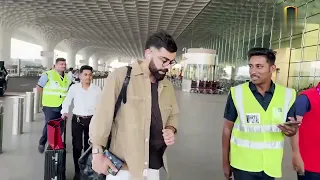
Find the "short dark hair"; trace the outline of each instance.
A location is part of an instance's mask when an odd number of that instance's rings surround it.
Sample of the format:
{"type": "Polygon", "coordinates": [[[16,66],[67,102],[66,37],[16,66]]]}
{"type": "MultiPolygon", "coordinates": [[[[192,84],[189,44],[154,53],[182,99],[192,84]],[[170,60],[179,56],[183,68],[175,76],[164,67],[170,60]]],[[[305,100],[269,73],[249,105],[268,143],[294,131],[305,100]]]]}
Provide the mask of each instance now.
{"type": "Polygon", "coordinates": [[[157,32],[148,37],[148,38],[145,45],[145,50],[150,48],[151,47],[157,48],[158,50],[162,48],[162,47],[164,48],[171,53],[177,52],[177,46],[175,42],[175,41],[171,35],[164,31],[161,31],[157,32]]]}
{"type": "Polygon", "coordinates": [[[80,72],[81,73],[85,70],[91,70],[89,71],[93,72],[93,68],[91,66],[87,65],[83,65],[82,67],[81,65],[80,72]]]}
{"type": "Polygon", "coordinates": [[[62,58],[57,58],[55,62],[57,64],[59,62],[66,62],[66,59],[62,58]]]}
{"type": "Polygon", "coordinates": [[[271,49],[258,47],[256,47],[251,49],[248,51],[248,55],[249,61],[252,56],[264,56],[266,58],[267,62],[269,65],[273,65],[275,64],[276,56],[276,52],[271,49]]]}
{"type": "Polygon", "coordinates": [[[69,71],[73,71],[73,68],[71,67],[70,66],[69,71]]]}

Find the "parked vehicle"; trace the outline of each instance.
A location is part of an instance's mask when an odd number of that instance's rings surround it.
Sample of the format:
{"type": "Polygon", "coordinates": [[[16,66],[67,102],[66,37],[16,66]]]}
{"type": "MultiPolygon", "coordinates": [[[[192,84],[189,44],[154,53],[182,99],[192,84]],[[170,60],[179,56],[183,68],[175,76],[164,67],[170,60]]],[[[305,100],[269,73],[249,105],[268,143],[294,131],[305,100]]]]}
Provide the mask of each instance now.
{"type": "Polygon", "coordinates": [[[6,90],[7,90],[8,80],[8,74],[7,74],[4,72],[0,72],[0,96],[3,96],[4,95],[6,90]]]}

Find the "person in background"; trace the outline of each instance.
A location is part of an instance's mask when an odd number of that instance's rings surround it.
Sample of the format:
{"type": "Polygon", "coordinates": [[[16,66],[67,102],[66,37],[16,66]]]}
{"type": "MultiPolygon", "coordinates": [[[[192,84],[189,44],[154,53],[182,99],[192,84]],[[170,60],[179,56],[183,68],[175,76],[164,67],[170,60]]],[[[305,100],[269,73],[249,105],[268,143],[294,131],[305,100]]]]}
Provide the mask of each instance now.
{"type": "Polygon", "coordinates": [[[80,68],[80,83],[75,84],[71,86],[65,99],[62,105],[62,111],[61,109],[62,118],[68,117],[69,108],[71,104],[72,100],[74,100],[74,106],[72,112],[73,113],[72,120],[72,134],[73,156],[74,161],[75,173],[74,180],[80,180],[80,171],[78,163],[78,159],[81,157],[82,150],[86,151],[89,146],[88,142],[89,138],[89,125],[95,109],[101,90],[101,88],[91,83],[93,76],[93,70],[91,66],[85,65],[80,68]]]}
{"type": "Polygon", "coordinates": [[[79,69],[76,69],[73,75],[73,82],[75,83],[79,83],[80,81],[80,74],[79,69]]]}
{"type": "Polygon", "coordinates": [[[67,75],[70,80],[72,80],[73,83],[74,81],[73,73],[74,75],[73,69],[71,66],[69,69],[69,73],[68,71],[67,75]]]}
{"type": "Polygon", "coordinates": [[[295,116],[295,108],[294,104],[296,93],[294,89],[284,87],[274,83],[271,79],[272,73],[276,70],[275,61],[276,57],[274,52],[270,49],[264,48],[253,48],[248,52],[249,66],[249,70],[251,81],[231,88],[226,104],[224,118],[225,118],[222,137],[223,167],[225,178],[229,180],[233,176],[235,180],[273,180],[282,176],[282,162],[284,139],[284,135],[290,137],[296,134],[298,124],[287,125],[286,121],[290,121],[290,118],[295,116]]]}
{"type": "Polygon", "coordinates": [[[305,90],[297,97],[296,102],[296,120],[302,122],[298,132],[291,140],[293,145],[292,150],[292,163],[294,168],[297,172],[298,176],[298,180],[320,180],[320,123],[320,82],[318,85],[309,89],[305,90]]]}
{"type": "MultiPolygon", "coordinates": [[[[56,58],[54,69],[47,71],[43,73],[38,82],[37,87],[38,92],[42,93],[42,102],[43,110],[45,117],[45,124],[43,130],[42,135],[39,141],[38,150],[41,154],[44,152],[46,141],[47,143],[47,125],[48,121],[56,119],[61,118],[60,112],[62,107],[61,106],[67,93],[71,81],[65,73],[66,65],[66,60],[63,58],[56,58]]],[[[62,133],[65,124],[61,123],[62,133]]]]}
{"type": "Polygon", "coordinates": [[[93,146],[92,151],[93,156],[92,165],[93,170],[100,174],[107,174],[107,180],[131,180],[136,179],[159,180],[159,169],[163,167],[168,170],[165,153],[166,147],[174,144],[178,121],[179,111],[173,86],[169,80],[165,78],[167,72],[175,63],[177,47],[175,42],[171,35],[164,32],[158,32],[149,36],[145,46],[145,61],[135,61],[132,65],[131,79],[127,88],[127,103],[121,105],[115,120],[113,120],[115,104],[127,72],[128,67],[119,68],[109,75],[105,82],[105,86],[102,92],[102,95],[90,124],[90,140],[93,146]],[[109,167],[116,171],[110,160],[104,156],[103,152],[107,143],[110,132],[112,132],[111,139],[110,151],[125,162],[123,167],[116,176],[108,175],[108,169],[109,167]]]}

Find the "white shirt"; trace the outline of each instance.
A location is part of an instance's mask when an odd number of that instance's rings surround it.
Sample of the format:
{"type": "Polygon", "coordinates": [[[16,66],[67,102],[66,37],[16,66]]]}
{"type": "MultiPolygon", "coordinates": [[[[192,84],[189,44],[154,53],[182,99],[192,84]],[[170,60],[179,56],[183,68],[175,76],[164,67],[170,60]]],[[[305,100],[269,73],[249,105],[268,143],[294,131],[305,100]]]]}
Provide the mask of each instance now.
{"type": "Polygon", "coordinates": [[[67,75],[70,81],[73,81],[73,75],[72,71],[69,71],[67,75]]]}
{"type": "Polygon", "coordinates": [[[67,113],[69,112],[69,108],[72,102],[73,99],[74,101],[74,106],[73,111],[72,109],[73,114],[81,116],[89,116],[94,114],[94,111],[101,92],[101,88],[97,85],[91,84],[90,87],[86,90],[83,88],[81,83],[78,83],[71,86],[63,103],[62,106],[61,114],[67,113]]]}

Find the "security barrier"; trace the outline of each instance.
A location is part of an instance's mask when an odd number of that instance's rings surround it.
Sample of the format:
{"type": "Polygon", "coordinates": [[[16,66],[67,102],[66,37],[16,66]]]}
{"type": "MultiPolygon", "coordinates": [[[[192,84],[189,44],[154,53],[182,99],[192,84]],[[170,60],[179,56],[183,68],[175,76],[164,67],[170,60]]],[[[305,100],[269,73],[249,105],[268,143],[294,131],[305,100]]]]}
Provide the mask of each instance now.
{"type": "MultiPolygon", "coordinates": [[[[9,109],[12,109],[12,135],[19,135],[23,134],[23,132],[24,122],[28,123],[32,123],[34,120],[34,115],[40,113],[41,111],[41,95],[35,87],[32,92],[26,92],[26,94],[21,96],[15,96],[8,99],[10,101],[8,109],[9,109]]],[[[0,104],[0,155],[2,152],[3,136],[4,124],[3,126],[4,109],[7,109],[7,108],[0,104]]],[[[93,78],[92,83],[102,88],[104,87],[104,82],[106,78],[107,77],[101,77],[97,78],[93,78]]]]}
{"type": "Polygon", "coordinates": [[[103,88],[105,84],[104,84],[106,77],[102,77],[104,78],[96,78],[92,80],[92,83],[100,87],[101,87],[101,90],[103,88]]]}
{"type": "Polygon", "coordinates": [[[11,98],[13,99],[12,120],[12,135],[18,135],[23,133],[23,124],[24,106],[24,97],[19,96],[11,98]]]}

